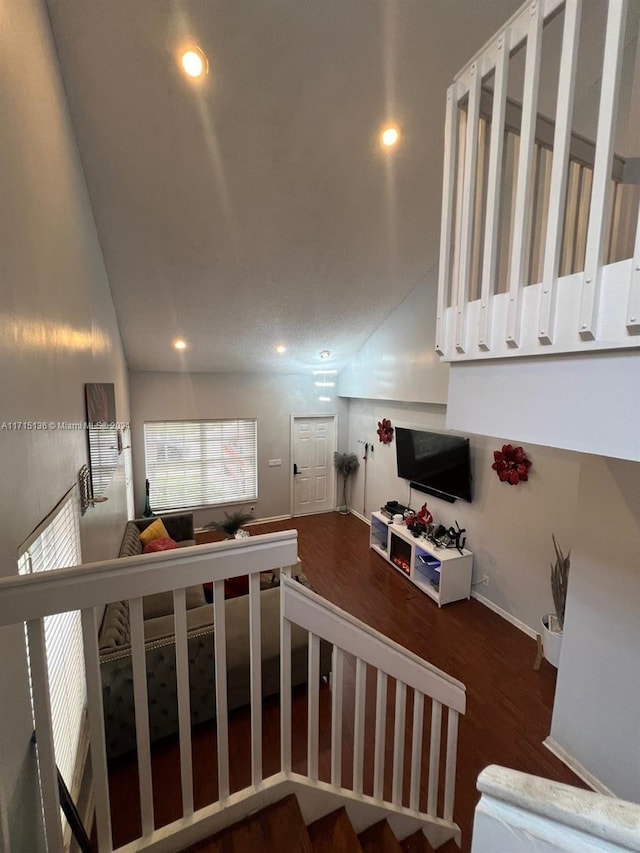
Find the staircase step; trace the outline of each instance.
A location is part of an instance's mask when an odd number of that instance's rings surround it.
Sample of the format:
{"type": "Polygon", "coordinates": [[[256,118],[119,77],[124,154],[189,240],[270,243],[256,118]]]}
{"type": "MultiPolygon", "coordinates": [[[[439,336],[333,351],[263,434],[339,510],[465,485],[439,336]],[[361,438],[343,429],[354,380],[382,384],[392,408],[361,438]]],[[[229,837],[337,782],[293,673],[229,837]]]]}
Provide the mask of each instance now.
{"type": "Polygon", "coordinates": [[[189,848],[185,853],[247,853],[247,851],[263,851],[263,853],[280,853],[285,850],[289,853],[313,853],[302,815],[295,795],[291,795],[222,831],[211,838],[189,848]]]}
{"type": "Polygon", "coordinates": [[[361,853],[362,848],[344,807],[337,810],[316,821],[307,827],[312,846],[313,853],[361,853]]]}
{"type": "MultiPolygon", "coordinates": [[[[401,850],[405,853],[434,853],[434,849],[425,837],[421,830],[417,831],[400,842],[401,850]]],[[[459,849],[454,840],[451,840],[437,848],[437,853],[459,853],[459,849]]]]}
{"type": "Polygon", "coordinates": [[[362,832],[358,836],[363,853],[402,853],[402,849],[386,819],[383,819],[362,832]]]}

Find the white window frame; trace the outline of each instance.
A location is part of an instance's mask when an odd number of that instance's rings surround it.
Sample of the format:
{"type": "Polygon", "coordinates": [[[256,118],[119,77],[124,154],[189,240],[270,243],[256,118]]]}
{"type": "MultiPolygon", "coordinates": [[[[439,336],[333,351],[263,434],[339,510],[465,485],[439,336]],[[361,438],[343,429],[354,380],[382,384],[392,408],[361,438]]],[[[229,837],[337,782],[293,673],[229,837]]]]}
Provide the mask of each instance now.
{"type": "MultiPolygon", "coordinates": [[[[86,683],[80,610],[45,616],[44,625],[55,758],[57,766],[73,799],[77,797],[83,772],[86,755],[86,683]]],[[[18,570],[21,575],[79,565],[82,561],[79,522],[80,514],[77,490],[75,485],[18,549],[18,570]]]]}
{"type": "Polygon", "coordinates": [[[156,512],[192,509],[254,502],[258,496],[257,419],[245,419],[150,421],[144,423],[145,475],[150,484],[150,506],[156,512]]]}

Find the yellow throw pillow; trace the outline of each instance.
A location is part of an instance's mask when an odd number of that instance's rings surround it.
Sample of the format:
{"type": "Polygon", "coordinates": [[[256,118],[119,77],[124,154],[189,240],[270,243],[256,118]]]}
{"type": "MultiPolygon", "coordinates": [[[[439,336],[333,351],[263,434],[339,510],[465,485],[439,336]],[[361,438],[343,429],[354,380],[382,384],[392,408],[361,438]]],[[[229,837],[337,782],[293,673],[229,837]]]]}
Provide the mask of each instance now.
{"type": "Polygon", "coordinates": [[[163,538],[169,538],[169,535],[162,520],[157,518],[155,521],[150,524],[147,528],[140,533],[140,539],[143,545],[143,546],[156,539],[163,538]]]}

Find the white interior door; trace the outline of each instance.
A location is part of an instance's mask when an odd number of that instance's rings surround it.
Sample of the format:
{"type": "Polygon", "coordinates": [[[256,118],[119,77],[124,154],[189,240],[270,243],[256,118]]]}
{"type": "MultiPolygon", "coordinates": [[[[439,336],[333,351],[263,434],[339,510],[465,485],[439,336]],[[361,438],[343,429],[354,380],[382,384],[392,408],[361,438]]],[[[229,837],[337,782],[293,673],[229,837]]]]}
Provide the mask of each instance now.
{"type": "Polygon", "coordinates": [[[335,417],[319,417],[297,417],[293,419],[292,441],[293,459],[293,507],[292,511],[294,516],[324,512],[334,509],[335,485],[335,470],[333,464],[333,455],[335,448],[335,417]]]}

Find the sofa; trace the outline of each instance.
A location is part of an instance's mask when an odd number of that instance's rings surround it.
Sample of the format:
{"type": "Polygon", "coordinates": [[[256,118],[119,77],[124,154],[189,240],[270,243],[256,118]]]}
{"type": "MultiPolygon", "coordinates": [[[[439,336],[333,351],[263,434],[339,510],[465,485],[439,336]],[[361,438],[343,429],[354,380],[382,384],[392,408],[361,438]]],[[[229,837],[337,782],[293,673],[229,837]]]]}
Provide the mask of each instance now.
{"type": "MultiPolygon", "coordinates": [[[[133,750],[136,746],[128,601],[119,601],[106,606],[99,635],[99,643],[107,754],[110,760],[133,750]]],[[[150,735],[151,742],[177,733],[178,723],[174,626],[173,621],[173,595],[170,591],[147,596],[143,600],[143,607],[150,735]]],[[[188,588],[186,592],[191,724],[196,725],[216,717],[213,604],[207,602],[202,586],[188,588]]],[[[242,595],[226,600],[227,667],[228,707],[230,711],[247,705],[250,700],[249,637],[249,597],[242,595]]],[[[280,593],[278,578],[269,573],[261,577],[262,691],[264,697],[278,694],[280,685],[280,593]]],[[[292,686],[303,684],[307,681],[307,632],[292,625],[292,686]]],[[[167,531],[180,547],[195,544],[192,513],[162,516],[167,531]]],[[[143,553],[139,533],[155,519],[137,519],[126,523],[119,555],[124,557],[143,553]]],[[[331,667],[331,645],[322,641],[320,652],[321,677],[327,677],[331,667]]],[[[301,573],[297,579],[309,585],[301,573]]]]}

